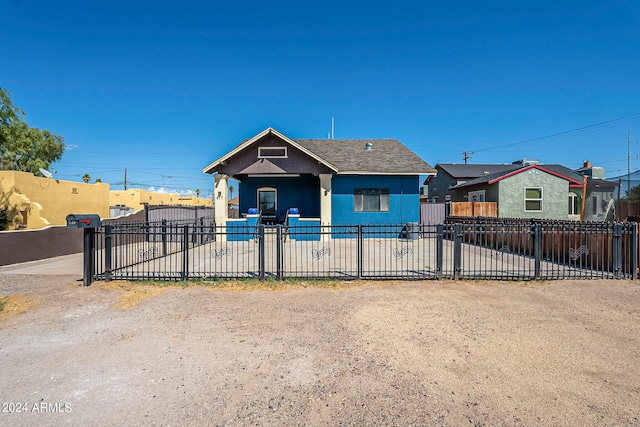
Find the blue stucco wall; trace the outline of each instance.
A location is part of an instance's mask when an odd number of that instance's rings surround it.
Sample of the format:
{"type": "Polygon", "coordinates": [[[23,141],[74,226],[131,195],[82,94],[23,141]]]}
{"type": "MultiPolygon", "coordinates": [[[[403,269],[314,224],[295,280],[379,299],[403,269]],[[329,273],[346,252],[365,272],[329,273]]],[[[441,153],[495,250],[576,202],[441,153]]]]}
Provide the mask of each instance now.
{"type": "Polygon", "coordinates": [[[320,186],[318,177],[310,175],[303,175],[299,177],[277,178],[248,178],[243,179],[240,185],[239,196],[239,208],[241,214],[247,213],[249,208],[253,207],[257,207],[257,189],[264,187],[271,187],[277,189],[277,208],[278,212],[283,212],[292,207],[298,207],[301,217],[320,217],[320,186]]]}
{"type": "Polygon", "coordinates": [[[337,225],[362,224],[399,224],[409,222],[420,222],[420,207],[419,194],[420,180],[419,176],[392,176],[358,175],[349,176],[341,175],[335,175],[332,179],[332,224],[337,225]],[[390,194],[390,208],[388,212],[355,212],[354,207],[354,199],[353,192],[354,188],[389,188],[390,194]]]}

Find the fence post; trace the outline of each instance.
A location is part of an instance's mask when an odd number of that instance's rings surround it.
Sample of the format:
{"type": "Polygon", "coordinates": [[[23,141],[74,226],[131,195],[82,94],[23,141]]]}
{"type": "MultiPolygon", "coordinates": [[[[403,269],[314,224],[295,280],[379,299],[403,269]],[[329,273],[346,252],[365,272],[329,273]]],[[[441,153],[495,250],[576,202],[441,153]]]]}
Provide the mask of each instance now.
{"type": "Polygon", "coordinates": [[[454,226],[454,280],[459,280],[461,271],[462,243],[463,236],[462,231],[462,224],[456,223],[454,226]]]}
{"type": "Polygon", "coordinates": [[[535,267],[534,278],[537,280],[541,278],[541,270],[542,246],[542,224],[538,223],[533,223],[532,228],[533,246],[535,267]]]}
{"type": "Polygon", "coordinates": [[[357,227],[357,278],[360,279],[362,278],[363,270],[363,227],[360,223],[357,227]]]}
{"type": "Polygon", "coordinates": [[[276,278],[278,281],[282,280],[282,274],[281,270],[282,264],[282,246],[283,242],[282,237],[282,225],[277,223],[276,228],[276,278]]]}
{"type": "Polygon", "coordinates": [[[89,228],[85,228],[83,234],[84,234],[83,253],[83,286],[90,286],[92,282],[94,277],[95,267],[95,258],[94,254],[95,250],[95,229],[89,228]]]}
{"type": "Polygon", "coordinates": [[[162,219],[162,226],[161,230],[162,234],[162,255],[166,257],[167,251],[167,223],[166,219],[162,219]]]}
{"type": "Polygon", "coordinates": [[[630,255],[629,253],[630,258],[629,262],[631,271],[630,271],[632,279],[635,280],[637,279],[637,261],[638,253],[637,242],[638,244],[637,237],[637,223],[633,222],[631,224],[630,249],[630,255]]]}
{"type": "Polygon", "coordinates": [[[181,277],[182,280],[186,280],[189,274],[188,270],[189,256],[188,258],[189,244],[189,226],[185,225],[183,228],[183,236],[182,240],[183,244],[183,267],[181,277]]]}
{"type": "Polygon", "coordinates": [[[106,224],[104,228],[105,244],[104,242],[105,260],[105,281],[108,282],[111,280],[112,264],[112,224],[106,224]]]}
{"type": "Polygon", "coordinates": [[[439,281],[443,278],[443,250],[444,224],[438,224],[437,227],[436,253],[436,276],[439,281]]]}
{"type": "Polygon", "coordinates": [[[618,279],[622,279],[622,238],[621,240],[622,232],[622,223],[615,223],[613,226],[613,246],[612,250],[613,256],[613,262],[615,278],[618,279]]]}
{"type": "Polygon", "coordinates": [[[263,223],[257,226],[258,251],[258,263],[259,263],[258,267],[259,269],[258,274],[260,282],[265,280],[265,238],[264,240],[265,229],[263,223]]]}
{"type": "Polygon", "coordinates": [[[265,280],[265,243],[264,239],[265,229],[263,224],[257,226],[258,251],[258,263],[259,263],[258,267],[259,269],[258,274],[260,282],[265,280]]]}

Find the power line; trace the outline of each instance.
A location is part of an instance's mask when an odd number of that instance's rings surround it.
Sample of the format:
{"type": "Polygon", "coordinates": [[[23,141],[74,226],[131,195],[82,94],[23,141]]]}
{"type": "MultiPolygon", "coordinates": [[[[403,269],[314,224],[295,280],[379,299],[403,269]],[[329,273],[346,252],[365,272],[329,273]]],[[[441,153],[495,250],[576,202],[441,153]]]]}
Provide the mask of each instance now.
{"type": "Polygon", "coordinates": [[[582,131],[593,131],[598,127],[603,127],[602,129],[596,129],[601,130],[609,128],[614,126],[604,127],[606,125],[636,117],[637,120],[616,124],[615,126],[640,121],[640,112],[594,124],[573,129],[548,135],[525,140],[517,142],[490,147],[476,149],[476,152],[486,151],[528,143],[536,142],[553,139],[553,138],[571,136],[577,136],[585,132],[582,131]]]}
{"type": "Polygon", "coordinates": [[[473,152],[463,151],[463,152],[458,153],[463,155],[464,164],[467,164],[469,159],[471,159],[471,155],[475,153],[473,152]]]}

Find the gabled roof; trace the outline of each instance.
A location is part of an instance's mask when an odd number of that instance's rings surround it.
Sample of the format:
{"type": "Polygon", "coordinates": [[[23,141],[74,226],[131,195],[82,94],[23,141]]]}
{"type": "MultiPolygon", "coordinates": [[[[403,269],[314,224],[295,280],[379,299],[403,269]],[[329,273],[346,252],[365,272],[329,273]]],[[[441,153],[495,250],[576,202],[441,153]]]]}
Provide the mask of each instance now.
{"type": "Polygon", "coordinates": [[[297,139],[296,142],[320,157],[329,161],[336,166],[338,173],[381,174],[407,175],[426,174],[435,174],[435,170],[428,164],[396,139],[337,140],[323,139],[297,139]]]}
{"type": "Polygon", "coordinates": [[[455,179],[473,179],[487,175],[518,169],[522,166],[521,165],[507,164],[437,164],[435,168],[445,172],[455,179]]]}
{"type": "Polygon", "coordinates": [[[229,159],[251,145],[269,134],[273,134],[281,139],[285,142],[299,149],[311,157],[320,162],[321,162],[331,169],[337,171],[336,167],[327,162],[298,144],[294,141],[270,127],[253,137],[244,141],[231,151],[215,161],[204,167],[202,172],[212,174],[218,166],[225,163],[229,159]]]}
{"type": "Polygon", "coordinates": [[[478,178],[450,187],[453,189],[457,189],[485,184],[490,185],[515,175],[534,169],[550,174],[569,181],[570,186],[581,186],[583,177],[572,170],[561,165],[543,165],[535,164],[529,166],[523,167],[516,165],[510,165],[513,166],[518,166],[515,170],[506,171],[482,176],[478,178]]]}
{"type": "Polygon", "coordinates": [[[257,135],[243,142],[224,156],[208,165],[203,169],[203,173],[213,173],[222,164],[243,150],[269,134],[276,136],[339,174],[385,174],[402,175],[435,174],[435,170],[414,153],[396,139],[337,140],[329,139],[291,139],[270,127],[257,135]]]}

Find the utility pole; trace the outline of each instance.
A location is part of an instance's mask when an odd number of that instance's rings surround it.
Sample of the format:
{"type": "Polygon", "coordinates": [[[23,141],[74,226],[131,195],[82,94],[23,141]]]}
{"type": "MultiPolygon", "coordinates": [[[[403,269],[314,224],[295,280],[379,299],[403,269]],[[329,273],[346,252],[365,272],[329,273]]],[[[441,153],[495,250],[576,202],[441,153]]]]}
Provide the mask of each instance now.
{"type": "Polygon", "coordinates": [[[124,171],[124,190],[127,190],[127,170],[125,166],[124,171]]]}
{"type": "Polygon", "coordinates": [[[627,185],[627,198],[629,197],[630,187],[630,132],[628,132],[628,166],[627,185]]]}
{"type": "Polygon", "coordinates": [[[460,154],[464,155],[463,156],[464,163],[467,164],[469,159],[470,159],[472,154],[474,154],[474,152],[462,151],[464,152],[458,153],[460,154]]]}

